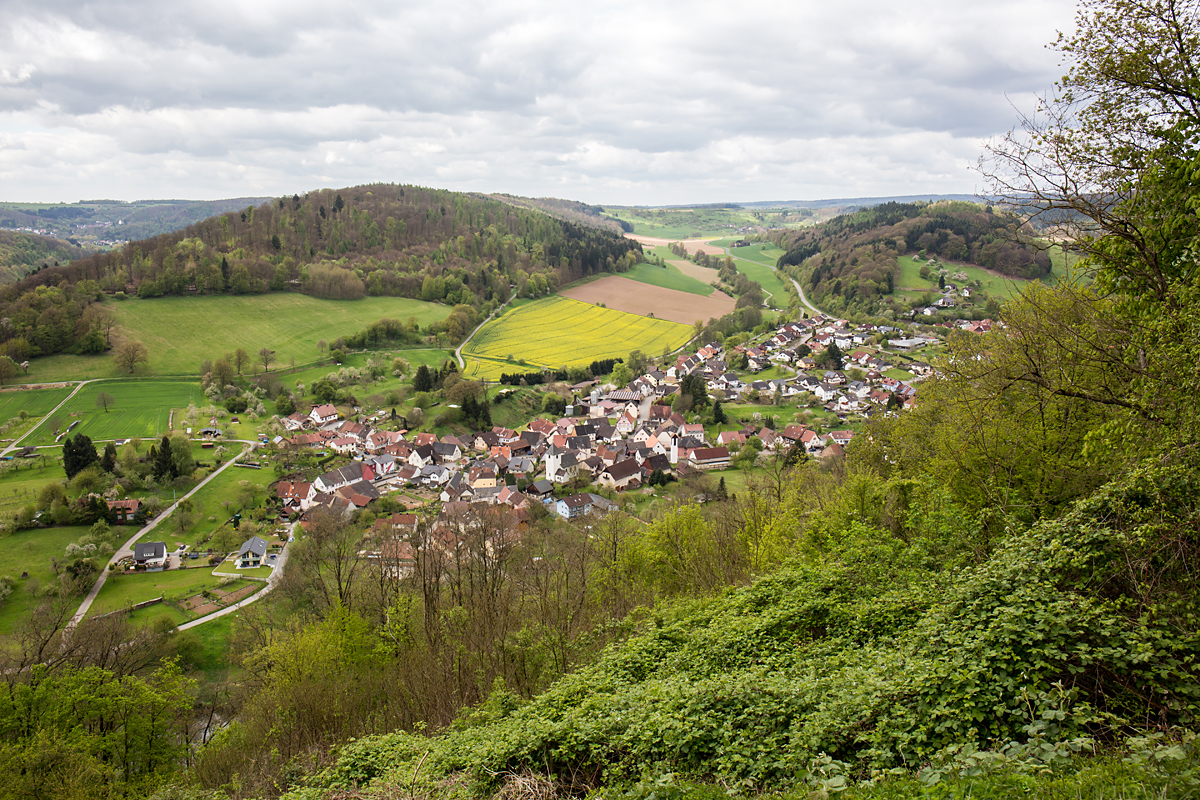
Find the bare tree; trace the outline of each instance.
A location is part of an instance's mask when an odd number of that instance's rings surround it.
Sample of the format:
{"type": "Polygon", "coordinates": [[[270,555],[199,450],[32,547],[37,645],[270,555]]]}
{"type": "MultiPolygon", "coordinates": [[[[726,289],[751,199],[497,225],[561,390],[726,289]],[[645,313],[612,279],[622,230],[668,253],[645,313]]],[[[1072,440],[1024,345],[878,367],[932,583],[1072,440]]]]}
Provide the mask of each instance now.
{"type": "Polygon", "coordinates": [[[258,356],[263,365],[264,371],[269,371],[269,365],[275,361],[275,351],[263,346],[258,352],[258,356]]]}
{"type": "Polygon", "coordinates": [[[95,406],[103,409],[106,414],[110,406],[114,404],[115,400],[112,395],[111,395],[106,392],[101,392],[97,394],[95,401],[95,406]]]}
{"type": "Polygon", "coordinates": [[[242,348],[238,348],[233,355],[232,360],[238,375],[241,375],[243,367],[250,362],[250,358],[247,352],[242,348]]]}
{"type": "Polygon", "coordinates": [[[114,361],[118,367],[132,374],[139,363],[148,363],[148,350],[140,341],[129,340],[123,343],[117,348],[114,354],[114,361]]]}

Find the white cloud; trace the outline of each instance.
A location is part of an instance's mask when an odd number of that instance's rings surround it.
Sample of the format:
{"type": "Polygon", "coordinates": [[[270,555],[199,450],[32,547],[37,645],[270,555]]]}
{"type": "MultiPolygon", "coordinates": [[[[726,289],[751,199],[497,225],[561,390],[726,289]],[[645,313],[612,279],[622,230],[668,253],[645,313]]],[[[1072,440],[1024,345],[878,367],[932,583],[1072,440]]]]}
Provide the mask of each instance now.
{"type": "Polygon", "coordinates": [[[983,139],[1008,128],[1015,117],[1009,100],[1027,109],[1063,70],[1043,45],[1072,22],[1073,5],[1065,0],[1018,0],[1003,7],[938,0],[917,5],[865,0],[852,4],[742,2],[566,3],[547,0],[479,0],[442,5],[356,0],[343,5],[291,0],[160,3],[147,0],[6,0],[0,29],[0,195],[5,199],[78,199],[84,196],[205,198],[273,194],[380,180],[608,202],[693,202],[973,191],[976,179],[967,171],[983,139]]]}

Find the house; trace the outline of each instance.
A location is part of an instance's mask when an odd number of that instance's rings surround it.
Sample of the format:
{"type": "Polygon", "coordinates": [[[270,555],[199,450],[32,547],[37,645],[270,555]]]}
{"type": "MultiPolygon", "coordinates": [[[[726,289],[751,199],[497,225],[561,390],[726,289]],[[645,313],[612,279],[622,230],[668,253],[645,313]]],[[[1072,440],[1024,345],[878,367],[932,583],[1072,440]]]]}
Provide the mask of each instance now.
{"type": "Polygon", "coordinates": [[[246,569],[259,567],[265,558],[267,547],[267,542],[258,536],[253,536],[241,545],[237,558],[237,569],[246,569]]]}
{"type": "Polygon", "coordinates": [[[585,515],[591,511],[592,507],[592,500],[590,494],[576,494],[560,500],[555,504],[555,510],[558,515],[566,519],[570,519],[585,515]]]}
{"type": "Polygon", "coordinates": [[[552,483],[546,480],[539,480],[526,488],[524,493],[528,496],[546,503],[553,501],[553,487],[552,483]]]}
{"type": "Polygon", "coordinates": [[[854,435],[853,431],[843,430],[838,431],[834,431],[829,434],[829,440],[843,448],[851,441],[854,435]]]}
{"type": "Polygon", "coordinates": [[[134,516],[140,507],[140,501],[134,497],[128,499],[107,501],[107,506],[110,512],[110,516],[115,524],[125,524],[133,521],[134,516]]]}
{"type": "Polygon", "coordinates": [[[314,424],[319,425],[323,425],[337,420],[339,415],[335,407],[330,404],[323,404],[313,408],[309,415],[314,424]]]}
{"type": "Polygon", "coordinates": [[[416,531],[418,517],[414,514],[400,513],[395,513],[389,516],[377,519],[373,527],[373,533],[381,535],[395,535],[410,534],[416,531]]]}
{"type": "Polygon", "coordinates": [[[634,458],[630,458],[617,462],[601,471],[597,482],[614,490],[622,490],[629,487],[630,482],[640,478],[641,470],[638,461],[634,458]]]}
{"type": "Polygon", "coordinates": [[[136,566],[151,571],[160,571],[166,567],[167,561],[167,552],[165,542],[147,542],[134,544],[134,562],[136,566]]]}
{"type": "Polygon", "coordinates": [[[691,451],[689,458],[691,466],[701,470],[724,469],[729,466],[730,460],[728,448],[724,447],[714,447],[712,448],[697,448],[691,451]]]}

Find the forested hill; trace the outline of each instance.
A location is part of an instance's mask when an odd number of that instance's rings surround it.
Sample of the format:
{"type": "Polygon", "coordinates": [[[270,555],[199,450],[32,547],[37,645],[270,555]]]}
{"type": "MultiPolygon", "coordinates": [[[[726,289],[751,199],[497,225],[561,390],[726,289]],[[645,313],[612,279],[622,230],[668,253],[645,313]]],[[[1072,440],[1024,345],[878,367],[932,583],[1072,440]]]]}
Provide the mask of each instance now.
{"type": "Polygon", "coordinates": [[[39,269],[59,263],[66,263],[91,254],[91,252],[71,243],[51,237],[19,232],[0,230],[0,284],[12,283],[39,269]]]}
{"type": "Polygon", "coordinates": [[[550,217],[545,213],[478,196],[418,187],[380,184],[294,195],[210,218],[172,233],[129,244],[119,252],[102,254],[32,276],[17,288],[22,292],[40,284],[94,280],[102,290],[134,292],[143,297],[197,293],[250,293],[299,290],[322,297],[353,298],[368,295],[391,295],[473,305],[508,296],[510,282],[531,297],[552,291],[559,285],[599,271],[627,268],[641,259],[640,246],[613,232],[550,217]]]}
{"type": "Polygon", "coordinates": [[[993,208],[960,201],[900,203],[890,202],[835,218],[813,229],[776,231],[766,236],[786,251],[777,264],[804,282],[813,301],[844,312],[878,313],[900,301],[893,296],[898,285],[897,260],[898,256],[922,254],[949,262],[979,266],[1009,276],[1028,279],[1048,276],[1052,266],[1049,256],[1021,232],[1021,221],[1015,216],[993,208]]]}

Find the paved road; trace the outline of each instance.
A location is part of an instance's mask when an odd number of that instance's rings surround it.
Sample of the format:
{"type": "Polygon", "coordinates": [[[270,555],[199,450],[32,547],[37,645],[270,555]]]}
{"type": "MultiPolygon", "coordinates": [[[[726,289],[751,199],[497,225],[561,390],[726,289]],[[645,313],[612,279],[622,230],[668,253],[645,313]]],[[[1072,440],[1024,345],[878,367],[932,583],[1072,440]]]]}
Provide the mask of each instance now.
{"type": "Polygon", "coordinates": [[[239,453],[202,481],[132,536],[114,553],[108,565],[104,568],[67,627],[72,628],[82,620],[102,588],[109,573],[108,566],[115,564],[122,558],[132,556],[134,544],[143,536],[152,530],[161,522],[168,518],[181,502],[189,498],[222,472],[230,467],[251,449],[239,453]]]}
{"type": "Polygon", "coordinates": [[[79,392],[83,386],[94,381],[94,379],[80,382],[70,394],[52,410],[43,416],[41,420],[32,428],[16,440],[1,452],[0,456],[7,455],[18,447],[21,441],[31,435],[56,413],[79,392]]]}
{"type": "MultiPolygon", "coordinates": [[[[801,303],[815,314],[821,315],[824,313],[808,301],[799,282],[785,274],[797,290],[801,303]]],[[[736,256],[732,256],[728,247],[723,247],[724,252],[736,260],[743,260],[749,263],[762,264],[758,262],[736,256]]],[[[763,289],[769,298],[772,297],[770,293],[763,289]]],[[[774,266],[773,270],[778,271],[774,266]]]]}
{"type": "Polygon", "coordinates": [[[487,318],[476,327],[463,341],[455,350],[455,357],[458,362],[460,371],[465,369],[465,362],[461,355],[462,349],[478,331],[498,314],[516,297],[515,290],[515,285],[510,288],[510,297],[487,318]]]}

